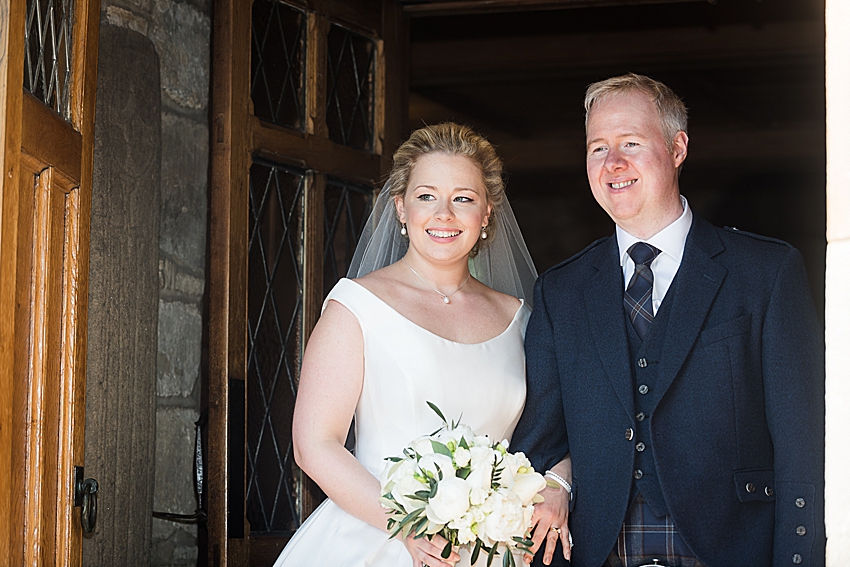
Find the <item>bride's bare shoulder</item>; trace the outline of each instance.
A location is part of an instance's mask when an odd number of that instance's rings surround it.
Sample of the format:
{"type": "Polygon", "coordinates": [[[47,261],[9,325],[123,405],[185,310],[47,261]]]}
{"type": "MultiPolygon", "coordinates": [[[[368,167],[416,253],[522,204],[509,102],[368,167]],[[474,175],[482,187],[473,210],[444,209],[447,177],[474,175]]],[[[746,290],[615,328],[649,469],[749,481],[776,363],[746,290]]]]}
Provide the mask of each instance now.
{"type": "Polygon", "coordinates": [[[484,289],[484,294],[487,300],[497,312],[510,319],[515,315],[521,304],[519,299],[511,295],[500,292],[486,286],[482,285],[484,289]]]}
{"type": "Polygon", "coordinates": [[[398,288],[399,281],[398,270],[396,264],[391,265],[371,272],[359,278],[352,280],[360,285],[380,298],[385,299],[392,297],[398,288]]]}

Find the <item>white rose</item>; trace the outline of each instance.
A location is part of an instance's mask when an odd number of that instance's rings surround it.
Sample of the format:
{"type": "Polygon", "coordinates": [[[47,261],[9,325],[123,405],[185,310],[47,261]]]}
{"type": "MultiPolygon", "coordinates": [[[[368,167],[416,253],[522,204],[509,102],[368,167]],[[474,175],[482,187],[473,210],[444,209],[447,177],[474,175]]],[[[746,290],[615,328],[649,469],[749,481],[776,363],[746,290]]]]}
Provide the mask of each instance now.
{"type": "Polygon", "coordinates": [[[449,528],[458,530],[458,543],[463,544],[474,542],[477,538],[476,534],[472,531],[472,527],[475,521],[471,513],[468,512],[458,519],[451,521],[448,525],[449,528]]]}
{"type": "Polygon", "coordinates": [[[526,530],[525,515],[522,503],[517,495],[511,492],[495,492],[488,499],[483,508],[486,515],[484,522],[479,527],[479,534],[488,544],[499,541],[504,542],[510,542],[513,536],[523,536],[526,530]]]}
{"type": "Polygon", "coordinates": [[[435,496],[431,498],[426,506],[426,514],[429,520],[437,524],[446,524],[460,517],[469,510],[469,485],[462,479],[455,477],[448,477],[439,482],[435,496]]]}
{"type": "Polygon", "coordinates": [[[477,447],[485,447],[490,448],[492,444],[488,436],[484,435],[477,435],[479,436],[474,436],[473,441],[473,445],[477,447]]]}
{"type": "Polygon", "coordinates": [[[459,424],[454,428],[445,428],[438,432],[436,438],[445,444],[451,441],[458,443],[462,437],[466,438],[468,442],[476,437],[471,428],[464,424],[459,424]]]}
{"type": "Polygon", "coordinates": [[[517,494],[524,506],[530,504],[535,494],[547,486],[544,477],[538,473],[534,472],[528,473],[520,473],[515,476],[513,485],[510,489],[513,493],[517,494]]]}
{"type": "Polygon", "coordinates": [[[455,477],[455,470],[452,458],[448,456],[438,453],[434,453],[422,457],[419,462],[419,467],[424,471],[430,472],[434,478],[439,478],[438,474],[438,470],[442,471],[443,478],[451,477],[455,477]]]}
{"type": "Polygon", "coordinates": [[[432,454],[434,452],[430,436],[421,436],[411,442],[411,446],[420,456],[424,456],[432,454]]]}
{"type": "Polygon", "coordinates": [[[407,512],[423,507],[424,502],[417,500],[408,498],[408,496],[414,494],[415,492],[428,489],[428,485],[415,478],[414,475],[418,469],[415,463],[406,460],[400,463],[398,467],[389,478],[389,482],[394,482],[391,491],[392,496],[398,503],[402,505],[407,512]]]}
{"type": "Polygon", "coordinates": [[[454,462],[458,468],[462,468],[469,464],[471,457],[470,451],[462,447],[458,447],[454,453],[454,462]]]}
{"type": "Polygon", "coordinates": [[[470,503],[474,506],[479,506],[484,503],[489,494],[489,490],[479,487],[481,486],[471,485],[472,487],[470,491],[470,503]]]}

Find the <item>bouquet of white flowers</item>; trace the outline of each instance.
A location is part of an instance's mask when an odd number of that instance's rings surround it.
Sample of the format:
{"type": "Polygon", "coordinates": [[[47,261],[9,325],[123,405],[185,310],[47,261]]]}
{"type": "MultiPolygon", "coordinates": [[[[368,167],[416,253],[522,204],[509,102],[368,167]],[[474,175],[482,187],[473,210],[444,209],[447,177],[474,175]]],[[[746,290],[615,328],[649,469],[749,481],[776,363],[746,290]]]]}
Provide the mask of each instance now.
{"type": "Polygon", "coordinates": [[[487,436],[476,435],[468,426],[454,422],[450,425],[437,406],[427,403],[445,423],[437,432],[414,439],[403,451],[403,455],[390,457],[381,477],[382,494],[381,503],[389,512],[388,527],[392,537],[398,535],[430,538],[437,533],[449,541],[442,553],[443,558],[449,557],[453,545],[472,547],[471,561],[474,565],[482,551],[488,554],[487,565],[491,564],[503,545],[502,562],[504,567],[516,566],[511,548],[530,553],[529,531],[534,503],[543,500],[537,493],[547,485],[543,477],[535,471],[523,453],[509,453],[507,440],[493,443],[487,436]]]}

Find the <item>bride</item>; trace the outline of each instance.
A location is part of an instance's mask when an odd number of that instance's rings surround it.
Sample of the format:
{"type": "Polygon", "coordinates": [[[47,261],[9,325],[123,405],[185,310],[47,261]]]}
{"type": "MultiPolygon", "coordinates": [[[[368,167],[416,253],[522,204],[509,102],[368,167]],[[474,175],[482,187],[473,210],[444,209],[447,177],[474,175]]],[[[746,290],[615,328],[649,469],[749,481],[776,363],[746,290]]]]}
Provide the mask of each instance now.
{"type": "Polygon", "coordinates": [[[381,474],[387,457],[397,455],[412,439],[440,428],[441,422],[425,401],[434,402],[450,420],[460,418],[475,431],[496,440],[510,438],[525,403],[525,377],[523,340],[536,273],[505,196],[501,162],[491,144],[469,128],[448,123],[419,129],[394,153],[393,168],[358,247],[348,278],[340,281],[329,295],[304,355],[293,425],[294,452],[298,465],[330,496],[301,527],[276,561],[275,567],[335,566],[406,567],[470,565],[467,550],[456,550],[445,560],[439,556],[446,542],[441,537],[388,539],[386,510],[379,504],[381,474]],[[353,416],[355,422],[356,446],[353,455],[343,446],[353,416]]]}

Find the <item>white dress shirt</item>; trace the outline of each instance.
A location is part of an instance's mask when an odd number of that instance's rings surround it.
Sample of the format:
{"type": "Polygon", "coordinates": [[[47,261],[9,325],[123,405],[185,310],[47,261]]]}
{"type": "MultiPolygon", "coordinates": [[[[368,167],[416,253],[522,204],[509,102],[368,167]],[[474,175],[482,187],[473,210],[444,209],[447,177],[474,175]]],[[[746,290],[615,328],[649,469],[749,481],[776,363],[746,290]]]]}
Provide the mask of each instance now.
{"type": "MultiPolygon", "coordinates": [[[[645,241],[661,251],[650,266],[654,276],[652,296],[653,314],[657,312],[681,264],[686,239],[692,223],[693,215],[684,196],[680,196],[683,208],[683,213],[678,219],[645,241]]],[[[635,269],[635,263],[628,254],[628,249],[635,243],[641,241],[618,226],[616,230],[621,265],[626,289],[635,269]]]]}

